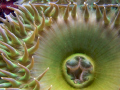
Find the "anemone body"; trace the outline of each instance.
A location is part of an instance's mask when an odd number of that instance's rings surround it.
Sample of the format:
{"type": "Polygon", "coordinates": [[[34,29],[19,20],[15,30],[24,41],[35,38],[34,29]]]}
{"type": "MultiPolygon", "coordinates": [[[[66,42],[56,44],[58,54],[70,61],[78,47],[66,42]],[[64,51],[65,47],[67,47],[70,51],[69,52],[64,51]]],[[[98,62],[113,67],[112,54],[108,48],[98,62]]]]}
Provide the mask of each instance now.
{"type": "Polygon", "coordinates": [[[120,70],[120,41],[119,37],[120,17],[120,10],[118,4],[98,5],[98,1],[89,3],[89,0],[80,5],[78,5],[76,1],[61,0],[55,1],[43,0],[39,1],[35,0],[29,0],[31,1],[26,0],[22,1],[21,0],[15,3],[19,9],[12,7],[8,7],[9,9],[14,10],[16,17],[11,14],[10,15],[6,15],[6,19],[0,18],[3,23],[0,26],[0,77],[1,77],[0,82],[0,88],[5,89],[26,90],[118,90],[120,83],[120,70]]]}

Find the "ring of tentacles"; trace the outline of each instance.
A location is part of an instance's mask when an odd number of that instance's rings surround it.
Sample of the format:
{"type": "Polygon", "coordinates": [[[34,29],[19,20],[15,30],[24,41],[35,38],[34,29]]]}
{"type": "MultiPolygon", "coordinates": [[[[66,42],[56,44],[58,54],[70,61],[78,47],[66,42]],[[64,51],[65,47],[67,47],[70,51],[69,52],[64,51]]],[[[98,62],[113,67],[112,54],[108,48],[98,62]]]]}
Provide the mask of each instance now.
{"type": "Polygon", "coordinates": [[[48,0],[40,0],[42,1],[34,0],[23,0],[23,2],[20,0],[16,4],[19,8],[7,7],[15,12],[15,16],[11,15],[13,14],[5,15],[6,19],[0,18],[3,23],[0,24],[0,78],[1,76],[0,83],[0,90],[6,89],[9,90],[70,90],[119,90],[120,86],[120,40],[119,36],[120,18],[120,9],[119,4],[98,5],[96,2],[92,2],[92,5],[86,1],[80,5],[75,1],[61,0],[51,2],[48,0]]]}

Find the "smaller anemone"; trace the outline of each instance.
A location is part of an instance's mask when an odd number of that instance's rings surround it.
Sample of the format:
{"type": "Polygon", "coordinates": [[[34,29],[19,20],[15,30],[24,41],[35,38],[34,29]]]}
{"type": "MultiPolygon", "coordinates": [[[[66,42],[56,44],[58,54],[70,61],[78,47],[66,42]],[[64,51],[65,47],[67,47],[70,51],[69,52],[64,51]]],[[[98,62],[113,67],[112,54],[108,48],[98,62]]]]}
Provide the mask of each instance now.
{"type": "Polygon", "coordinates": [[[14,16],[15,15],[13,10],[8,9],[7,6],[17,7],[16,8],[18,7],[13,4],[13,3],[17,1],[15,0],[1,0],[0,3],[0,17],[5,18],[5,14],[10,14],[11,12],[14,16]]]}

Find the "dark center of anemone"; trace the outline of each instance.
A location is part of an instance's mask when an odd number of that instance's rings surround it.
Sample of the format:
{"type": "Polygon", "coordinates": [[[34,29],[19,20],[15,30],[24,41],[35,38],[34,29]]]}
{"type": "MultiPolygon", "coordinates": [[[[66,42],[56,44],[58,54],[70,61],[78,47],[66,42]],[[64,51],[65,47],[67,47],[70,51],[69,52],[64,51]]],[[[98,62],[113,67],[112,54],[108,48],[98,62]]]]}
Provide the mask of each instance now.
{"type": "Polygon", "coordinates": [[[91,61],[91,57],[90,59],[88,56],[81,54],[77,54],[73,55],[69,57],[66,59],[63,67],[65,68],[62,68],[66,70],[63,70],[64,74],[65,77],[68,83],[74,87],[77,88],[77,87],[82,88],[88,85],[91,80],[93,80],[93,74],[94,70],[93,67],[94,67],[91,61]]]}
{"type": "Polygon", "coordinates": [[[67,70],[67,74],[71,76],[71,80],[73,80],[75,84],[78,83],[80,84],[88,80],[89,80],[89,75],[90,75],[92,70],[93,70],[91,63],[83,57],[76,56],[74,59],[70,60],[67,61],[66,66],[67,70]]]}

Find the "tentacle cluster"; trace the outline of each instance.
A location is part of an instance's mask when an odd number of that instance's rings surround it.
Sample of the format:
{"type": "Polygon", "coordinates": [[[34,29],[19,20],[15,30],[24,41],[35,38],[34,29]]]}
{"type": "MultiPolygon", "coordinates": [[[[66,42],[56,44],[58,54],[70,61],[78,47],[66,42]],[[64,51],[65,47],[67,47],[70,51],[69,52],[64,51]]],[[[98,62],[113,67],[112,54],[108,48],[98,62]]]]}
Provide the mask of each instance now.
{"type": "MultiPolygon", "coordinates": [[[[16,4],[18,7],[18,9],[13,7],[8,7],[9,9],[14,10],[14,12],[16,16],[11,15],[13,14],[7,15],[5,15],[6,19],[0,18],[0,20],[4,23],[0,25],[0,74],[1,79],[0,80],[0,88],[12,88],[30,90],[41,90],[39,89],[51,90],[52,86],[53,85],[48,85],[48,87],[42,86],[44,87],[41,87],[41,83],[45,81],[39,82],[48,70],[50,68],[46,68],[50,66],[47,66],[44,70],[40,68],[39,67],[41,73],[38,77],[34,77],[37,75],[34,76],[34,73],[32,73],[34,65],[34,62],[37,63],[34,59],[34,55],[37,50],[38,50],[41,38],[44,33],[52,29],[52,27],[57,23],[61,28],[61,21],[65,23],[68,28],[72,23],[79,22],[79,21],[85,23],[83,24],[88,24],[88,22],[91,26],[92,24],[90,20],[95,16],[96,20],[96,24],[97,23],[106,29],[111,29],[114,31],[115,35],[119,35],[120,19],[120,9],[119,4],[112,5],[108,6],[101,5],[97,5],[97,3],[93,3],[93,5],[89,5],[87,4],[89,3],[85,2],[81,5],[77,5],[77,2],[73,1],[63,0],[59,1],[61,0],[51,2],[48,0],[42,0],[38,2],[37,0],[24,0],[23,2],[19,2],[23,4],[16,4]],[[111,10],[112,14],[108,12],[106,8],[110,7],[108,8],[115,7],[118,9],[111,10]],[[95,12],[95,15],[91,14],[95,12]],[[93,15],[92,17],[90,16],[93,15]]],[[[57,89],[55,90],[59,90],[61,89],[57,89]]]]}

